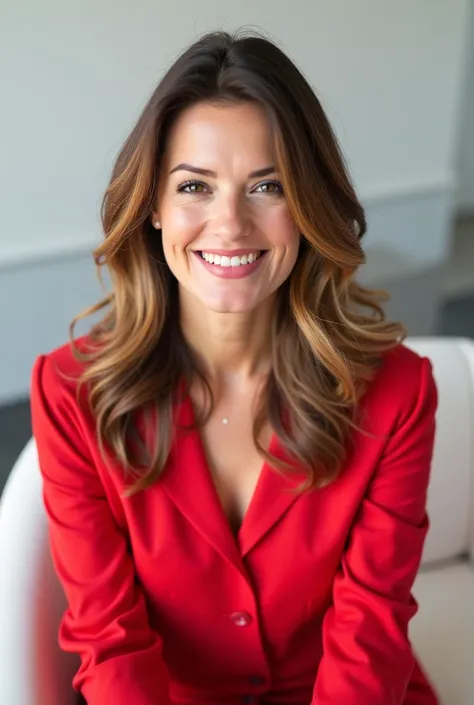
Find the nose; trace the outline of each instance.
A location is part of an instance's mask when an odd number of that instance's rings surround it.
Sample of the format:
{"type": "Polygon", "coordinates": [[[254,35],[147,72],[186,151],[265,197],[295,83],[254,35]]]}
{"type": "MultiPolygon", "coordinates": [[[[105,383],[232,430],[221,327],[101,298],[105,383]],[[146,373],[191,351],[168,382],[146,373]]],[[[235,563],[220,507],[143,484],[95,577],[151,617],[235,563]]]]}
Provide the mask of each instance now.
{"type": "Polygon", "coordinates": [[[230,241],[237,241],[247,236],[250,231],[250,220],[248,210],[242,198],[239,194],[227,194],[221,196],[215,201],[214,208],[211,219],[211,226],[214,234],[223,240],[230,241]]]}

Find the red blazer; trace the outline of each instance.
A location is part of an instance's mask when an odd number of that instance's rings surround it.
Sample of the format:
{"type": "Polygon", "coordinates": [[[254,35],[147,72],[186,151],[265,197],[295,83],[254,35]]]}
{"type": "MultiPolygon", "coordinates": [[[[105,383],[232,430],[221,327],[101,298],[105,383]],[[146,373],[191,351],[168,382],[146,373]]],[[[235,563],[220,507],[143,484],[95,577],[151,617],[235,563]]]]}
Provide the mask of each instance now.
{"type": "MultiPolygon", "coordinates": [[[[61,377],[59,371],[75,378],[81,370],[67,345],[35,361],[32,385],[32,416],[44,485],[44,498],[49,520],[53,558],[69,604],[60,629],[61,647],[80,654],[82,664],[73,683],[91,705],[162,705],[169,702],[194,705],[259,703],[336,705],[434,705],[437,700],[417,664],[407,636],[408,622],[417,609],[410,592],[418,569],[427,527],[425,507],[433,440],[436,393],[429,362],[401,346],[385,356],[383,365],[360,404],[364,432],[354,433],[342,475],[326,488],[301,495],[291,492],[296,480],[285,479],[264,463],[256,490],[236,540],[232,535],[209,472],[198,431],[180,431],[161,479],[151,488],[127,499],[122,496],[123,478],[117,463],[107,467],[100,456],[91,412],[76,401],[76,384],[61,377]]],[[[187,424],[193,419],[192,404],[185,402],[175,410],[180,422],[187,424]]],[[[273,452],[284,453],[274,437],[273,452]]]]}

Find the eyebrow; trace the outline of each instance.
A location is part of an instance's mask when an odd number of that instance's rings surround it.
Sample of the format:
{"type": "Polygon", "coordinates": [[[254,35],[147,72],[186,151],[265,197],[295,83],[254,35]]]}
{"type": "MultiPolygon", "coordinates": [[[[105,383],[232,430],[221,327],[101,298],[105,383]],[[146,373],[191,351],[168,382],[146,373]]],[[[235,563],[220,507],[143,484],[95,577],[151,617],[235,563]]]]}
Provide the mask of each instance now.
{"type": "MultiPolygon", "coordinates": [[[[170,171],[170,175],[178,171],[186,171],[206,176],[213,178],[217,178],[217,173],[214,171],[202,168],[185,163],[181,163],[175,167],[170,171]]],[[[263,177],[275,172],[276,170],[274,166],[269,166],[249,173],[248,178],[256,178],[263,177]]]]}

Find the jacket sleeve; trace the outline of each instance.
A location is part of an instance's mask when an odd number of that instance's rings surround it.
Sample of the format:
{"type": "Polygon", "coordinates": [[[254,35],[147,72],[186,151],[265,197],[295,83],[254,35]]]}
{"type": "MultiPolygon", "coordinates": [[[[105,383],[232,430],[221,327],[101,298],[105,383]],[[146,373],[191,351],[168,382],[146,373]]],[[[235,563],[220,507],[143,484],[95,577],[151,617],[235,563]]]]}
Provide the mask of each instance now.
{"type": "Polygon", "coordinates": [[[323,654],[315,684],[312,705],[402,705],[414,665],[414,660],[407,634],[409,621],[418,608],[410,592],[418,570],[427,529],[426,500],[434,437],[437,393],[429,361],[422,358],[419,367],[419,385],[399,380],[405,386],[407,400],[406,409],[389,439],[373,480],[362,502],[358,516],[353,526],[333,588],[333,601],[323,620],[323,654]]]}
{"type": "Polygon", "coordinates": [[[42,477],[44,502],[48,518],[52,556],[57,574],[66,594],[68,608],[61,623],[60,642],[62,649],[80,654],[81,666],[73,682],[74,687],[82,692],[89,705],[103,705],[108,702],[117,705],[161,705],[158,665],[161,659],[161,640],[148,624],[145,600],[134,574],[134,567],[125,536],[114,520],[102,483],[92,461],[82,434],[78,406],[62,392],[63,381],[48,357],[38,357],[33,370],[31,392],[32,425],[37,446],[42,477]]]}

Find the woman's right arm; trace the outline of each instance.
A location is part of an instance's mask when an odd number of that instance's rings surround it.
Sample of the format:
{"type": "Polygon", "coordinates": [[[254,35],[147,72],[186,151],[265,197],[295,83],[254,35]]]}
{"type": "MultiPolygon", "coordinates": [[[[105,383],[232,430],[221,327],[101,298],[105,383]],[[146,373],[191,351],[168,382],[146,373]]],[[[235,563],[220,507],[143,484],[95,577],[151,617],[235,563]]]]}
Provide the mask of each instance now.
{"type": "Polygon", "coordinates": [[[42,356],[37,359],[33,371],[31,394],[32,425],[38,451],[44,491],[44,500],[49,522],[51,551],[57,574],[66,594],[68,605],[60,630],[60,643],[63,649],[80,654],[81,666],[74,680],[74,687],[81,691],[89,705],[160,705],[163,685],[160,681],[161,639],[149,626],[144,596],[137,582],[126,538],[114,519],[104,489],[81,432],[78,410],[63,390],[63,383],[50,358],[42,356]]]}

